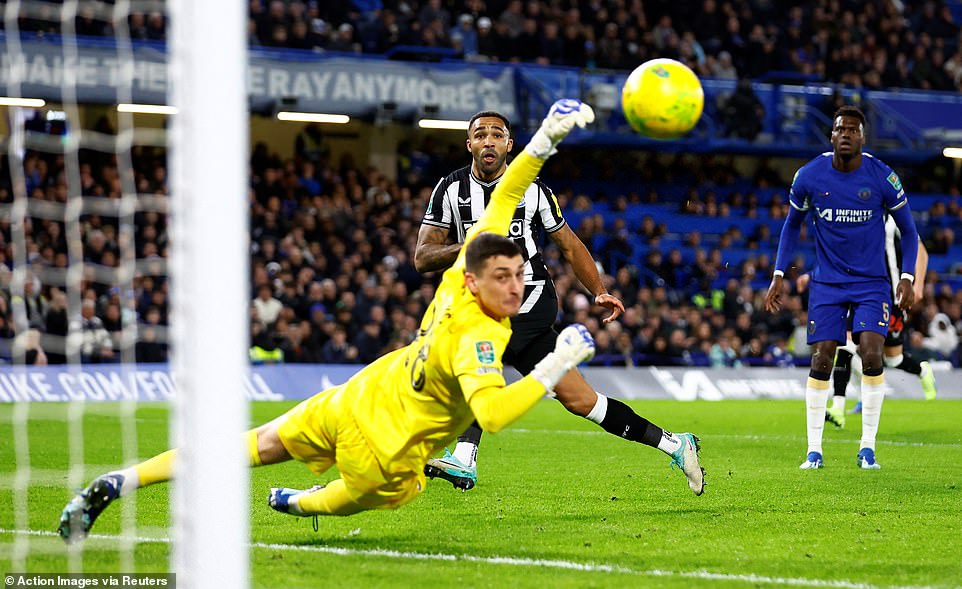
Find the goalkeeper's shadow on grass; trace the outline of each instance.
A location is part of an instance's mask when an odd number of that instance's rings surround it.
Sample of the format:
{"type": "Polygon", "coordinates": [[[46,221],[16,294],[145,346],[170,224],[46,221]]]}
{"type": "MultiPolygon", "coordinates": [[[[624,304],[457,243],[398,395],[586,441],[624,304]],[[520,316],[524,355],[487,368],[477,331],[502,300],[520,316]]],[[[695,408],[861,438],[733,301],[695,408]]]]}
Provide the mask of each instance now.
{"type": "Polygon", "coordinates": [[[401,522],[392,516],[394,512],[370,512],[349,518],[331,518],[320,516],[310,516],[294,519],[288,518],[275,521],[273,512],[262,518],[258,518],[252,527],[252,542],[267,545],[274,544],[296,546],[321,546],[354,550],[376,549],[385,546],[403,546],[406,542],[417,539],[417,524],[413,522],[401,522]]]}
{"type": "Polygon", "coordinates": [[[324,530],[322,518],[319,529],[315,532],[309,523],[295,531],[285,530],[284,539],[275,541],[255,538],[254,542],[268,545],[275,544],[303,547],[323,547],[331,549],[341,549],[353,551],[378,550],[384,550],[384,546],[392,546],[391,550],[403,552],[408,550],[415,551],[423,545],[416,542],[419,538],[410,534],[392,533],[384,533],[374,527],[368,528],[360,527],[354,528],[346,532],[340,531],[324,530]],[[404,548],[409,542],[410,548],[404,548]]]}

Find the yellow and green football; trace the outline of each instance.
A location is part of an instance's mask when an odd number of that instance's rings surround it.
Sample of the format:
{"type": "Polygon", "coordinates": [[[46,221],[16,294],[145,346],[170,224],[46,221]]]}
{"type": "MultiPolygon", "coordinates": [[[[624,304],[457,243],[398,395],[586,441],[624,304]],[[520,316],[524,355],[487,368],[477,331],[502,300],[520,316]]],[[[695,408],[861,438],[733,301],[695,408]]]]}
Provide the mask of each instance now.
{"type": "Polygon", "coordinates": [[[685,135],[696,125],[703,110],[704,92],[697,75],[683,63],[670,59],[662,58],[651,60],[637,67],[629,76],[622,89],[622,105],[625,118],[634,130],[645,136],[657,139],[674,139],[685,135]]]}

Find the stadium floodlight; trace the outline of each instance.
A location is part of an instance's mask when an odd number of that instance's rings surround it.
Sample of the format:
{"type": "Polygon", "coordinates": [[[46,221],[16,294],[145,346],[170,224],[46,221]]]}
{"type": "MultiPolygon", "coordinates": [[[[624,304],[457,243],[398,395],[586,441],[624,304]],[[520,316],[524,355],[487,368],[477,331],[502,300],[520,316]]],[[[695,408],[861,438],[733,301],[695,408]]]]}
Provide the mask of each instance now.
{"type": "Polygon", "coordinates": [[[456,120],[432,119],[425,118],[418,121],[418,125],[420,128],[431,129],[456,130],[462,131],[468,129],[468,121],[456,120]]]}
{"type": "Polygon", "coordinates": [[[962,147],[945,147],[943,150],[943,156],[947,158],[958,159],[962,159],[962,147]]]}
{"type": "Polygon", "coordinates": [[[281,111],[277,113],[276,118],[281,121],[304,122],[310,122],[334,124],[345,124],[350,122],[350,117],[342,114],[312,113],[287,111],[281,111]]]}
{"type": "Polygon", "coordinates": [[[42,99],[2,96],[0,99],[0,106],[17,107],[40,108],[46,105],[46,101],[42,99]]]}
{"type": "Polygon", "coordinates": [[[176,107],[165,105],[137,104],[126,103],[122,103],[117,105],[118,112],[134,113],[139,114],[151,114],[172,115],[177,114],[178,110],[176,107]]]}
{"type": "Polygon", "coordinates": [[[418,127],[428,129],[456,130],[461,131],[467,130],[469,121],[444,119],[439,116],[441,109],[438,104],[424,104],[419,108],[416,116],[418,127]]]}

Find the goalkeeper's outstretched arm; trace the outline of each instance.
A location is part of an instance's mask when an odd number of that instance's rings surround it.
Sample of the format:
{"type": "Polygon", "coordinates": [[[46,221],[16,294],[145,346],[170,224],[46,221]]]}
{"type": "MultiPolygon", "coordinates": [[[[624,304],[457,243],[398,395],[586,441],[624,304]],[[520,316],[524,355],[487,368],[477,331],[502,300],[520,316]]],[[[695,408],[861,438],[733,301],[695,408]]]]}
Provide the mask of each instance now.
{"type": "MultiPolygon", "coordinates": [[[[474,237],[483,232],[505,235],[518,203],[548,157],[556,152],[557,145],[576,126],[584,127],[595,119],[591,107],[576,100],[564,99],[554,103],[539,129],[522,152],[507,168],[479,222],[469,231],[463,248],[451,270],[460,273],[463,269],[467,247],[474,237]]],[[[515,420],[533,406],[546,392],[551,393],[559,380],[571,369],[594,355],[594,342],[584,325],[571,325],[560,334],[554,351],[539,362],[528,376],[508,386],[493,386],[471,390],[470,386],[465,386],[465,397],[479,423],[485,430],[496,432],[515,420]]]]}
{"type": "Polygon", "coordinates": [[[534,368],[531,373],[518,381],[503,387],[490,386],[466,394],[466,398],[480,426],[486,431],[495,433],[510,424],[530,409],[546,392],[553,394],[554,387],[568,371],[589,360],[594,356],[595,346],[593,339],[586,327],[580,324],[571,324],[560,333],[553,352],[545,356],[534,368]]]}

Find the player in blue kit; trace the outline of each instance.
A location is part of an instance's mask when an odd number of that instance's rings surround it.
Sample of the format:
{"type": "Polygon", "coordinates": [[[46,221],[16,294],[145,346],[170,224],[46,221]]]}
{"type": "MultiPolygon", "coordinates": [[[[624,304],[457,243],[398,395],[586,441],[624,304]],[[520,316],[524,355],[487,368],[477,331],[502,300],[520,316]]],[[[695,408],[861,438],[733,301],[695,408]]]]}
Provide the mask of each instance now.
{"type": "Polygon", "coordinates": [[[919,236],[898,174],[869,153],[863,153],[865,117],[857,107],[843,106],[836,112],[831,137],[833,151],[821,154],[799,169],[794,178],[789,197],[790,209],[781,233],[773,278],[766,297],[766,310],[777,311],[780,307],[785,272],[794,254],[803,221],[809,211],[813,212],[816,259],[811,279],[808,315],[808,343],[814,347],[806,391],[808,454],[800,469],[815,469],[823,467],[822,438],[829,383],[837,346],[846,342],[847,316],[851,310],[853,335],[863,365],[862,388],[862,435],[856,461],[862,469],[876,469],[875,444],[884,392],[883,347],[893,309],[892,290],[885,258],[885,226],[886,212],[893,218],[901,234],[902,271],[897,285],[894,304],[904,311],[911,307],[914,297],[913,286],[919,236]]]}

